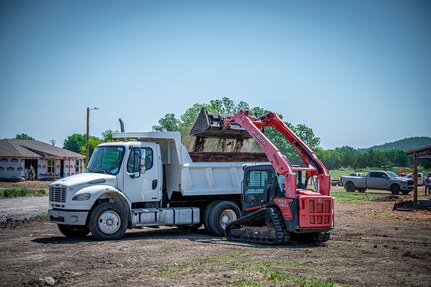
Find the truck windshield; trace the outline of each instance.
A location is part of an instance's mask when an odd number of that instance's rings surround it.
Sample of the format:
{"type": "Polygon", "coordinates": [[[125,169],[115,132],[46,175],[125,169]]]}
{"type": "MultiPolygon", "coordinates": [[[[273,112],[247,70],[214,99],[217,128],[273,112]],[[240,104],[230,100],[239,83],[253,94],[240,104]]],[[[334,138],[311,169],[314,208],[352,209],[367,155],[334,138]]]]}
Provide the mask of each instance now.
{"type": "Polygon", "coordinates": [[[387,172],[390,177],[397,177],[397,176],[394,172],[388,171],[390,172],[387,172]]]}
{"type": "Polygon", "coordinates": [[[100,173],[115,175],[118,174],[124,154],[125,148],[116,146],[103,146],[101,147],[96,147],[92,155],[87,168],[87,172],[100,173]]]}

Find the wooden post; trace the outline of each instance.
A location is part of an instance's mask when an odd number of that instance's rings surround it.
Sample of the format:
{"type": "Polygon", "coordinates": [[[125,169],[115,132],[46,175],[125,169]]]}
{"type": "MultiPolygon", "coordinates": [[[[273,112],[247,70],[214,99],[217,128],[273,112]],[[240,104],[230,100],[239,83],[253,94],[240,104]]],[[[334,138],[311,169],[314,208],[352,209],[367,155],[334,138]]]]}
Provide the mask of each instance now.
{"type": "Polygon", "coordinates": [[[417,178],[417,175],[418,171],[417,167],[418,163],[417,162],[418,160],[415,156],[414,159],[414,169],[413,176],[414,186],[414,190],[413,194],[414,196],[413,200],[414,202],[414,206],[416,206],[417,205],[418,197],[417,178]]]}
{"type": "Polygon", "coordinates": [[[69,159],[69,163],[68,174],[71,175],[70,167],[71,163],[70,158],[69,159]]]}

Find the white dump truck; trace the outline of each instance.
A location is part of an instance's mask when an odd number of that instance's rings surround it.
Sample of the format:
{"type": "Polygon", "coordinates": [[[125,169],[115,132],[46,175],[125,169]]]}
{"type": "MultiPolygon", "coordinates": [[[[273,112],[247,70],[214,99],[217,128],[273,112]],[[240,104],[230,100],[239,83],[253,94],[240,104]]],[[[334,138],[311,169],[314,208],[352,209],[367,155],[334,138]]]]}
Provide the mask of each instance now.
{"type": "Polygon", "coordinates": [[[218,236],[224,236],[224,229],[228,223],[241,217],[241,185],[243,178],[243,162],[193,162],[186,148],[181,144],[179,132],[124,132],[113,135],[121,142],[104,143],[97,146],[89,162],[86,173],[70,176],[52,183],[49,189],[49,208],[48,215],[49,221],[58,224],[59,230],[67,237],[85,236],[91,232],[94,237],[101,240],[117,239],[122,237],[128,228],[151,226],[179,226],[185,228],[197,228],[204,224],[206,229],[211,233],[218,236]]]}

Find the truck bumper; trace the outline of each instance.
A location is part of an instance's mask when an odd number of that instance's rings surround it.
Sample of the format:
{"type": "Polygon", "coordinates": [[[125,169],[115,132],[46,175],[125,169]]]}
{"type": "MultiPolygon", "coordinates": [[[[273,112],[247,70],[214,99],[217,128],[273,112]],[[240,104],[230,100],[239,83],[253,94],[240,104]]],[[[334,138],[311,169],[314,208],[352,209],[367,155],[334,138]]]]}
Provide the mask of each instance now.
{"type": "Polygon", "coordinates": [[[86,211],[67,211],[50,209],[49,211],[48,209],[48,217],[49,221],[55,223],[59,224],[72,225],[85,225],[88,214],[88,212],[86,211]]]}
{"type": "Polygon", "coordinates": [[[414,187],[412,186],[400,186],[400,189],[403,191],[409,191],[413,190],[414,187]]]}

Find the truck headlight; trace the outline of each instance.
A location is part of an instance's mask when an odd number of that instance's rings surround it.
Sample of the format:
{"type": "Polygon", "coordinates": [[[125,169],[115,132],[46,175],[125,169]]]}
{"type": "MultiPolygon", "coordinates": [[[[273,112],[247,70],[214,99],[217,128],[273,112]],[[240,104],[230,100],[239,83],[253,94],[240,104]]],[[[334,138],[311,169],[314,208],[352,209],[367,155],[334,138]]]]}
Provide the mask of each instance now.
{"type": "Polygon", "coordinates": [[[91,194],[89,193],[83,193],[81,194],[75,195],[72,199],[72,200],[81,201],[89,200],[91,198],[91,194]]]}

